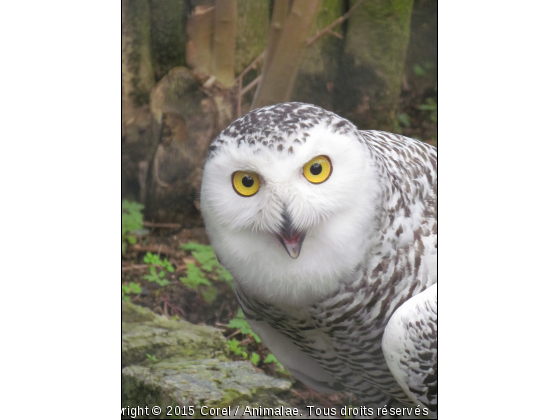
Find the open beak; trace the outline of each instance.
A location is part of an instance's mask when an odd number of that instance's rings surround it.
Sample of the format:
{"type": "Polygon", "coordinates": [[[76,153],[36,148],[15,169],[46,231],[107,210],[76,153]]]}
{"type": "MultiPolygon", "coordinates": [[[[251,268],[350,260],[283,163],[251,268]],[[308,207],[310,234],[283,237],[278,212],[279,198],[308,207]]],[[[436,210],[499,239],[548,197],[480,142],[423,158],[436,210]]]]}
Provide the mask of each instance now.
{"type": "Polygon", "coordinates": [[[283,221],[282,228],[278,234],[276,235],[284,247],[288,254],[292,259],[297,259],[300,253],[302,246],[302,244],[306,236],[306,232],[300,232],[296,230],[293,226],[291,218],[286,209],[282,214],[283,221]]]}
{"type": "Polygon", "coordinates": [[[286,250],[289,256],[293,259],[297,259],[300,253],[303,241],[305,238],[305,233],[301,233],[297,232],[292,235],[293,236],[288,236],[283,233],[280,235],[276,235],[286,250]]]}

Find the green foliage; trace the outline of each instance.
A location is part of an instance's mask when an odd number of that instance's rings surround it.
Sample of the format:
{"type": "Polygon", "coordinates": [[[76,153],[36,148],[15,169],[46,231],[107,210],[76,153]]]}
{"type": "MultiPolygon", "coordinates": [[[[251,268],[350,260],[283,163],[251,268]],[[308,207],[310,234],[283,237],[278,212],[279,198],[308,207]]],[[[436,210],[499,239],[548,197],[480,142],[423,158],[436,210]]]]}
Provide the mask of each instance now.
{"type": "Polygon", "coordinates": [[[156,357],[149,354],[146,354],[147,358],[153,361],[153,362],[157,362],[157,358],[156,357]]]}
{"type": "Polygon", "coordinates": [[[232,339],[227,341],[230,350],[233,354],[237,356],[241,356],[248,359],[248,355],[246,351],[246,347],[244,346],[240,346],[238,341],[236,339],[232,339]]]}
{"type": "Polygon", "coordinates": [[[165,279],[166,272],[175,272],[173,267],[166,258],[162,261],[159,256],[148,252],[144,258],[144,262],[149,265],[149,274],[143,276],[143,278],[151,282],[155,282],[161,286],[169,285],[169,281],[165,279]],[[158,266],[159,270],[156,269],[158,266]]]}
{"type": "MultiPolygon", "coordinates": [[[[430,112],[430,120],[435,123],[437,124],[437,103],[435,99],[433,98],[428,98],[425,103],[426,104],[419,105],[419,107],[418,107],[421,111],[430,112]]],[[[434,140],[437,147],[437,132],[434,139],[434,140]]]]}
{"type": "Polygon", "coordinates": [[[239,309],[237,314],[235,318],[230,321],[227,327],[230,328],[235,328],[240,330],[242,334],[250,334],[254,338],[257,343],[262,343],[261,339],[252,331],[249,325],[245,319],[245,317],[241,309],[239,309]]]}
{"type": "Polygon", "coordinates": [[[132,282],[126,284],[122,284],[122,299],[126,301],[130,301],[130,297],[128,295],[132,293],[137,294],[141,293],[142,289],[140,285],[136,283],[132,282]]]}
{"type": "Polygon", "coordinates": [[[231,275],[218,261],[211,246],[194,243],[180,244],[180,248],[191,253],[197,262],[199,266],[192,263],[187,263],[187,276],[179,278],[189,289],[198,291],[207,303],[212,303],[216,298],[218,294],[218,290],[212,284],[210,280],[217,281],[222,281],[233,285],[233,279],[231,275]]]}
{"type": "Polygon", "coordinates": [[[406,113],[399,113],[398,115],[397,113],[395,120],[394,119],[395,130],[398,134],[402,134],[402,126],[408,127],[410,126],[410,122],[409,117],[406,113]]]}
{"type": "Polygon", "coordinates": [[[202,291],[202,295],[205,301],[209,304],[213,303],[217,297],[218,293],[217,289],[213,287],[208,287],[206,290],[202,291]]]}
{"type": "Polygon", "coordinates": [[[263,362],[264,363],[268,364],[269,363],[274,363],[276,366],[276,371],[280,373],[286,374],[290,374],[289,373],[277,359],[272,353],[269,353],[266,357],[263,362]]]}
{"type": "Polygon", "coordinates": [[[252,353],[250,360],[255,366],[257,366],[260,360],[260,355],[257,353],[252,353]]]}
{"type": "Polygon", "coordinates": [[[136,244],[136,237],[130,234],[132,232],[143,227],[143,216],[141,211],[144,207],[143,205],[135,202],[130,202],[127,200],[122,200],[122,218],[121,222],[122,234],[122,254],[125,255],[127,244],[136,244]]]}
{"type": "Polygon", "coordinates": [[[201,285],[211,286],[211,284],[206,278],[203,272],[193,263],[187,263],[187,277],[181,277],[180,279],[185,286],[192,290],[198,291],[198,286],[201,285]]]}
{"type": "Polygon", "coordinates": [[[435,67],[433,63],[431,62],[425,62],[422,66],[416,63],[413,67],[413,72],[414,72],[416,76],[426,76],[430,70],[431,71],[435,67]]]}
{"type": "Polygon", "coordinates": [[[227,341],[230,350],[234,355],[242,357],[249,360],[256,366],[259,364],[261,358],[259,354],[253,352],[249,357],[246,347],[239,345],[239,341],[232,339],[227,341]]]}
{"type": "Polygon", "coordinates": [[[426,111],[430,112],[430,118],[432,122],[437,123],[437,103],[434,98],[428,98],[425,104],[419,105],[418,108],[422,111],[426,111]]]}

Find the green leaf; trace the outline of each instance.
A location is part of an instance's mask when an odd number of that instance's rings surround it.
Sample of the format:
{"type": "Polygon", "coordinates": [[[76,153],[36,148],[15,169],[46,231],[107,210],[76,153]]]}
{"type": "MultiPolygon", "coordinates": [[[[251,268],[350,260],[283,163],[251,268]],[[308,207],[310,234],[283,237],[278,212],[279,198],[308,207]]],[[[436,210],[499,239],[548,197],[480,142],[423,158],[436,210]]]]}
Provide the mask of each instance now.
{"type": "MultiPolygon", "coordinates": [[[[238,312],[238,317],[231,320],[228,324],[228,328],[235,328],[240,330],[242,334],[250,334],[254,338],[257,343],[261,343],[262,342],[260,338],[253,332],[252,331],[247,321],[246,320],[239,317],[239,313],[241,310],[240,308],[238,312]]],[[[244,318],[244,316],[241,311],[241,314],[244,318]]]]}
{"type": "Polygon", "coordinates": [[[193,251],[192,254],[195,259],[201,264],[201,268],[206,271],[209,272],[220,265],[219,264],[212,249],[202,252],[193,251]]]}
{"type": "Polygon", "coordinates": [[[210,304],[216,299],[218,292],[216,288],[212,287],[208,287],[208,289],[207,290],[202,292],[202,295],[206,303],[210,304]]]}
{"type": "Polygon", "coordinates": [[[201,285],[211,286],[211,284],[206,278],[203,272],[193,263],[187,263],[187,277],[181,277],[180,280],[184,285],[193,290],[198,290],[198,286],[201,285]]]}
{"type": "Polygon", "coordinates": [[[257,366],[260,360],[260,355],[256,353],[252,353],[250,360],[253,364],[253,365],[257,366]]]}
{"type": "Polygon", "coordinates": [[[161,279],[157,278],[156,280],[157,284],[163,287],[164,286],[168,285],[170,283],[169,281],[165,279],[161,279]]]}
{"type": "Polygon", "coordinates": [[[419,76],[423,76],[427,74],[426,73],[424,69],[419,65],[417,65],[417,64],[413,66],[413,70],[415,74],[419,76]]]}
{"type": "Polygon", "coordinates": [[[245,351],[244,353],[245,348],[244,346],[239,346],[239,342],[237,340],[233,339],[232,340],[228,340],[228,345],[230,349],[231,352],[238,356],[242,355],[243,353],[246,355],[245,351]]]}
{"type": "Polygon", "coordinates": [[[405,113],[400,113],[397,115],[397,119],[403,124],[407,127],[411,126],[410,125],[410,123],[408,115],[405,113]]]}
{"type": "Polygon", "coordinates": [[[264,359],[263,363],[279,363],[277,359],[273,354],[269,353],[265,359],[264,359]]]}
{"type": "Polygon", "coordinates": [[[132,293],[138,294],[142,292],[142,287],[138,284],[134,282],[130,282],[132,283],[129,283],[130,291],[131,289],[132,293]]]}
{"type": "Polygon", "coordinates": [[[231,275],[224,267],[220,265],[217,269],[218,279],[218,280],[227,282],[231,282],[233,281],[233,277],[231,275]]]}
{"type": "Polygon", "coordinates": [[[243,334],[247,334],[252,332],[246,320],[237,318],[233,318],[228,324],[227,327],[230,328],[234,328],[239,329],[242,333],[243,334]]]}

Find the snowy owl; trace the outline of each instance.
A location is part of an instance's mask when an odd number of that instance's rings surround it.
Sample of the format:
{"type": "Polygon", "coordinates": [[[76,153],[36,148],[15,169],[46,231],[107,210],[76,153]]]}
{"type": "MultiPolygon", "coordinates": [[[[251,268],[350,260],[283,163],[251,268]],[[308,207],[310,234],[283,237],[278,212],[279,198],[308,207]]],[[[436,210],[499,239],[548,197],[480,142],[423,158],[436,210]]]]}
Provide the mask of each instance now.
{"type": "Polygon", "coordinates": [[[317,106],[300,103],[285,103],[251,111],[234,122],[211,143],[204,169],[201,192],[201,208],[210,240],[220,261],[233,275],[239,301],[250,325],[281,363],[306,385],[319,392],[352,392],[366,410],[362,414],[374,417],[384,414],[435,416],[437,411],[437,152],[434,147],[399,135],[377,131],[360,131],[351,122],[317,106]]]}

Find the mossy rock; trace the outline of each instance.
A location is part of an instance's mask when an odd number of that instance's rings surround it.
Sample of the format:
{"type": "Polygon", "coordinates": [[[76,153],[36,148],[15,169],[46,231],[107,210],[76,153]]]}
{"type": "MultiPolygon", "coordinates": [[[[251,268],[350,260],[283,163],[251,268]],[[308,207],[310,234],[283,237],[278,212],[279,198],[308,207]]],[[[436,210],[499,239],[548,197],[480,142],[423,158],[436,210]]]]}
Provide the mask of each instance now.
{"type": "Polygon", "coordinates": [[[148,309],[126,302],[122,302],[122,366],[139,365],[148,365],[153,362],[146,356],[149,354],[159,360],[174,356],[180,356],[191,359],[217,358],[225,361],[229,352],[226,341],[220,331],[211,327],[194,325],[184,321],[173,320],[154,313],[148,309]]]}
{"type": "MultiPolygon", "coordinates": [[[[136,414],[136,418],[176,418],[167,416],[168,407],[194,406],[194,418],[203,418],[199,408],[203,406],[215,408],[232,406],[271,407],[289,406],[281,400],[287,399],[292,385],[289,381],[273,378],[257,371],[249,361],[231,361],[228,357],[229,352],[226,340],[220,331],[211,327],[194,325],[184,321],[174,320],[155,314],[148,309],[126,302],[122,302],[122,370],[121,407],[161,407],[162,411],[158,416],[144,416],[136,414]],[[146,356],[155,357],[156,361],[146,356]]],[[[124,414],[122,418],[131,418],[124,414]]]]}

